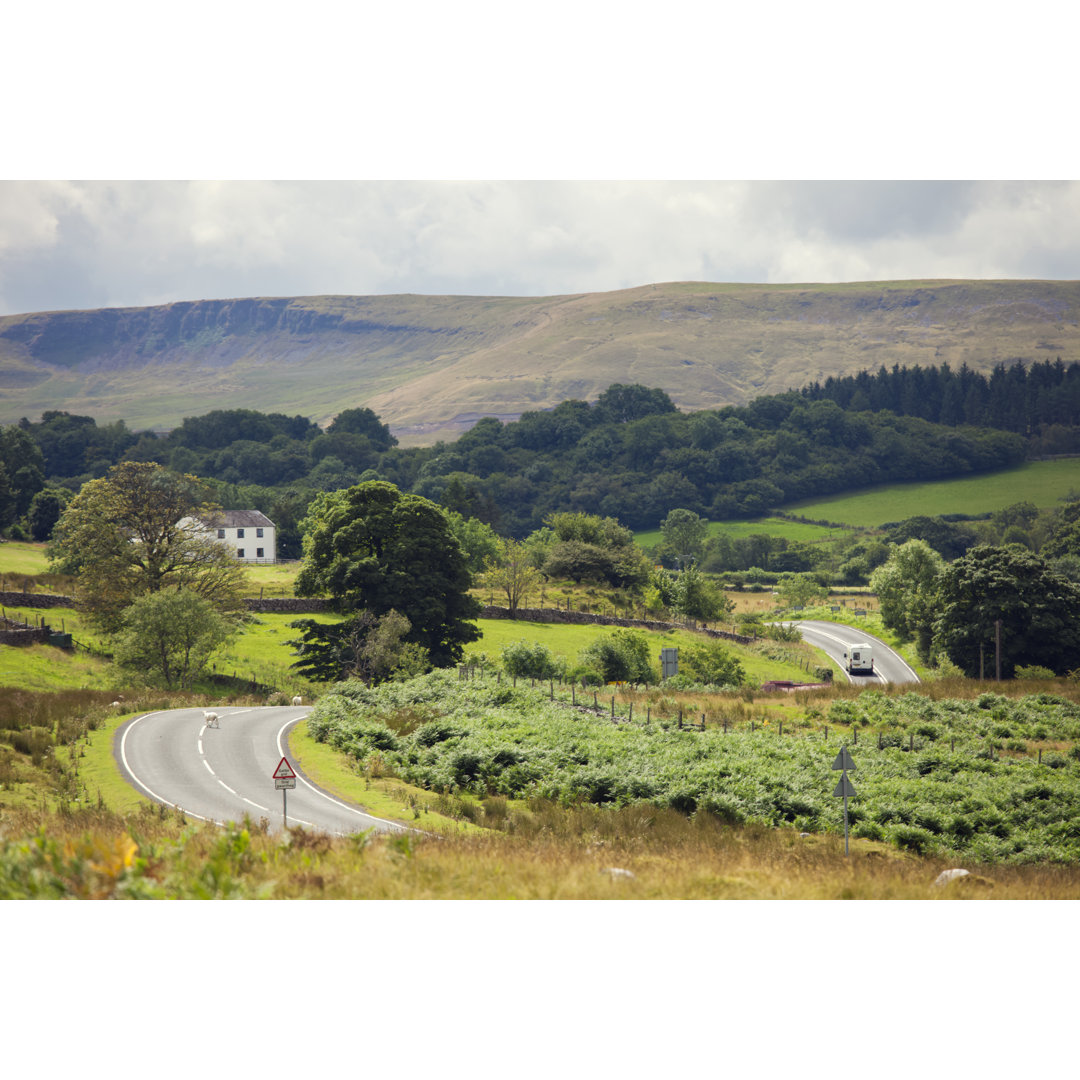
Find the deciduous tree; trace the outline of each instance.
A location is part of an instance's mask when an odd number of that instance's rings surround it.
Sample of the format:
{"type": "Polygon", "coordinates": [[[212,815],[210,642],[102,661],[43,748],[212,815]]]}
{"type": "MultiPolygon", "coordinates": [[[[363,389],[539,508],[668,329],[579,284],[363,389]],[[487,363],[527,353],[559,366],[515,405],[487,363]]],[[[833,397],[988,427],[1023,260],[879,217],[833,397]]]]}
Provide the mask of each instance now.
{"type": "Polygon", "coordinates": [[[363,611],[379,617],[394,609],[410,622],[406,640],[423,645],[435,667],[460,662],[464,644],[479,639],[480,632],[473,622],[482,607],[468,592],[472,580],[464,556],[441,509],[426,499],[401,493],[393,484],[374,480],[341,491],[320,494],[312,503],[302,528],[304,535],[303,565],[296,582],[297,596],[329,596],[337,610],[351,615],[363,611]]]}
{"type": "Polygon", "coordinates": [[[1047,667],[1060,674],[1080,666],[1080,588],[1053,571],[1046,562],[1022,546],[996,547],[980,544],[942,571],[936,642],[970,678],[980,674],[980,647],[994,668],[997,621],[1001,622],[1001,675],[1009,679],[1018,665],[1047,667]]]}
{"type": "Polygon", "coordinates": [[[203,672],[210,657],[235,632],[236,624],[219,613],[210,601],[187,588],[169,589],[149,593],[138,598],[123,611],[120,630],[113,640],[114,659],[123,666],[161,678],[166,688],[186,688],[203,672]]]}
{"type": "Polygon", "coordinates": [[[49,554],[55,571],[76,575],[80,604],[104,630],[117,630],[123,610],[138,598],[168,588],[185,588],[199,595],[224,612],[235,612],[241,609],[246,570],[223,544],[190,524],[193,518],[212,520],[218,508],[207,501],[200,481],[195,476],[175,474],[155,463],[126,462],[113,467],[105,477],[88,482],[70,502],[54,528],[49,554]]]}

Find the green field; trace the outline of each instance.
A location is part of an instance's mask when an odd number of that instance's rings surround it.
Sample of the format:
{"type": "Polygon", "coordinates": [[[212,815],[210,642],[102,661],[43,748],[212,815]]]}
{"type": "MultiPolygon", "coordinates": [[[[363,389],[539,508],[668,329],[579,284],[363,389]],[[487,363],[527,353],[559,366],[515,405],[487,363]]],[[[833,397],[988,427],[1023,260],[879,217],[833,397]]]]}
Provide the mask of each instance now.
{"type": "MultiPolygon", "coordinates": [[[[834,540],[844,535],[849,529],[837,526],[822,526],[776,517],[768,517],[763,519],[714,522],[709,522],[707,533],[710,538],[722,533],[737,539],[757,534],[780,537],[792,541],[810,543],[834,540]]],[[[652,547],[658,545],[662,539],[662,532],[658,528],[635,533],[635,541],[644,547],[652,547]]]]}
{"type": "MultiPolygon", "coordinates": [[[[502,647],[521,640],[536,641],[546,646],[553,655],[563,657],[572,663],[576,661],[579,653],[595,638],[612,630],[609,626],[480,619],[478,623],[484,638],[466,647],[466,657],[477,658],[483,653],[490,662],[498,662],[502,647]]],[[[791,660],[774,660],[752,649],[725,640],[724,645],[737,657],[749,678],[761,682],[777,679],[805,682],[809,680],[806,670],[791,660]]],[[[655,669],[659,670],[659,655],[661,648],[698,644],[709,639],[685,630],[658,631],[638,630],[647,638],[655,669]]],[[[793,656],[804,647],[796,646],[782,651],[791,651],[793,656]]],[[[825,662],[823,656],[817,655],[815,663],[825,662]]],[[[808,648],[805,656],[816,655],[808,648]]]]}
{"type": "Polygon", "coordinates": [[[994,512],[1019,502],[1030,501],[1041,509],[1053,507],[1059,500],[1071,493],[1080,493],[1080,461],[1079,457],[1028,463],[1016,469],[972,477],[925,483],[903,484],[785,506],[785,511],[814,519],[840,523],[855,527],[870,528],[920,515],[966,514],[971,515],[994,512]]]}

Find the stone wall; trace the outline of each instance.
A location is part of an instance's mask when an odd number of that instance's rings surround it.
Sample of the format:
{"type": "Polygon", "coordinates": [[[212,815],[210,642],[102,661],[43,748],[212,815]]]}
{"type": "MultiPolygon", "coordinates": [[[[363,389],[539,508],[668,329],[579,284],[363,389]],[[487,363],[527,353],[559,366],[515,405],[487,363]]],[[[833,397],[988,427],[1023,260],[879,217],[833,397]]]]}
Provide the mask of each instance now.
{"type": "Polygon", "coordinates": [[[48,643],[51,632],[50,627],[24,627],[7,619],[0,619],[0,645],[23,646],[38,643],[48,643]]]}
{"type": "Polygon", "coordinates": [[[277,612],[302,614],[307,613],[320,613],[330,610],[330,600],[314,598],[290,598],[280,597],[263,599],[253,598],[245,598],[244,603],[247,610],[254,612],[272,613],[277,612]]]}
{"type": "Polygon", "coordinates": [[[513,615],[508,608],[488,605],[483,608],[480,618],[489,619],[515,619],[519,621],[618,626],[652,630],[661,632],[680,629],[691,629],[711,637],[727,639],[743,644],[750,644],[753,638],[691,624],[685,625],[660,621],[632,619],[557,609],[518,608],[513,615]]]}
{"type": "Polygon", "coordinates": [[[45,593],[5,591],[0,593],[0,605],[7,607],[30,607],[36,609],[58,607],[73,608],[77,602],[72,597],[56,594],[45,593]]]}

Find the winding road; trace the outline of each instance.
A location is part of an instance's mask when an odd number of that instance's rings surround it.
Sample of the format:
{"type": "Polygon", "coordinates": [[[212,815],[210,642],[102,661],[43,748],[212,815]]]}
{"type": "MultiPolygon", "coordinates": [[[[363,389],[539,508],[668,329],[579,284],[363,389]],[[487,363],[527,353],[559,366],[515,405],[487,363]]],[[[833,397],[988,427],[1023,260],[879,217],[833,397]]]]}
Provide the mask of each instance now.
{"type": "Polygon", "coordinates": [[[842,624],[811,620],[795,622],[791,624],[798,628],[805,641],[825,652],[844,668],[843,654],[859,643],[869,643],[874,649],[874,672],[864,674],[846,674],[850,682],[857,685],[869,686],[885,683],[899,684],[920,682],[918,676],[901,656],[882,641],[856,628],[842,624]]]}
{"type": "Polygon", "coordinates": [[[157,802],[183,810],[189,816],[219,823],[266,818],[272,830],[296,825],[345,836],[372,828],[381,831],[405,830],[405,826],[376,818],[316,787],[291,760],[297,787],[284,793],[276,789],[273,775],[282,757],[287,757],[286,732],[308,714],[309,707],[291,707],[216,707],[218,726],[208,727],[202,709],[181,709],[150,713],[134,718],[119,729],[115,745],[118,764],[127,781],[157,802]]]}

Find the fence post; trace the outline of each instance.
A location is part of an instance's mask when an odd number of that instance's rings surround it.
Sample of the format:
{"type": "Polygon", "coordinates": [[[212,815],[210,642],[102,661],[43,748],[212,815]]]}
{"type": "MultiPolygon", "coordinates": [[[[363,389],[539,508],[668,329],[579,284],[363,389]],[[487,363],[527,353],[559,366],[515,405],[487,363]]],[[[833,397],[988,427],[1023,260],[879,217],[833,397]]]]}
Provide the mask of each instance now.
{"type": "Polygon", "coordinates": [[[628,722],[632,722],[633,708],[633,701],[629,705],[628,718],[628,722]]]}
{"type": "Polygon", "coordinates": [[[680,731],[682,728],[682,711],[680,708],[678,715],[678,719],[677,726],[680,731]]]}
{"type": "Polygon", "coordinates": [[[825,725],[824,730],[824,737],[827,742],[828,736],[828,725],[825,725]]]}
{"type": "Polygon", "coordinates": [[[611,719],[614,720],[615,718],[615,696],[613,693],[611,701],[611,719]]]}
{"type": "Polygon", "coordinates": [[[857,745],[858,731],[857,727],[853,723],[853,745],[857,745]]]}

